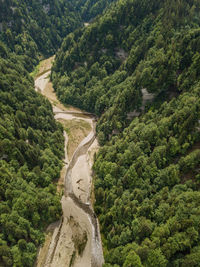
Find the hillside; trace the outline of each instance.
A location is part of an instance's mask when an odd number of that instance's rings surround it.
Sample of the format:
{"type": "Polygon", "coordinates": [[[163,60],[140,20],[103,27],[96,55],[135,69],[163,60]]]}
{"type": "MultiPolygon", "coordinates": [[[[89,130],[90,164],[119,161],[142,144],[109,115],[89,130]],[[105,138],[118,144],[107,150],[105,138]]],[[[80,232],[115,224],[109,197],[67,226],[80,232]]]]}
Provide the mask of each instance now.
{"type": "Polygon", "coordinates": [[[96,197],[95,210],[99,218],[104,246],[105,266],[199,266],[200,248],[199,216],[200,212],[199,207],[200,196],[199,189],[200,147],[200,94],[200,73],[199,69],[200,61],[200,21],[199,14],[200,4],[196,1],[158,1],[120,0],[113,4],[105,13],[86,28],[79,29],[67,36],[57,54],[52,74],[52,78],[57,95],[63,103],[71,104],[99,115],[97,127],[99,142],[103,146],[96,158],[94,166],[95,176],[95,193],[96,197]],[[144,88],[154,99],[152,103],[148,103],[144,107],[144,88]]]}
{"type": "Polygon", "coordinates": [[[199,206],[200,202],[200,175],[199,171],[200,165],[200,126],[198,120],[200,116],[200,92],[198,83],[190,92],[184,93],[168,103],[164,102],[158,110],[149,110],[146,114],[134,119],[121,135],[112,138],[99,152],[94,167],[96,175],[95,186],[95,193],[96,199],[95,210],[99,217],[101,227],[104,240],[106,262],[112,264],[107,266],[190,266],[198,266],[200,252],[199,248],[200,240],[199,224],[200,214],[199,206]]]}
{"type": "Polygon", "coordinates": [[[178,2],[174,1],[143,1],[129,0],[119,1],[115,4],[101,17],[87,28],[78,30],[66,37],[56,57],[52,77],[57,94],[64,103],[72,104],[95,113],[101,117],[98,124],[97,129],[101,137],[102,143],[114,132],[120,131],[129,123],[126,119],[129,112],[139,109],[142,101],[141,88],[145,88],[159,98],[177,94],[189,88],[199,75],[198,71],[191,73],[198,64],[199,25],[198,12],[199,8],[198,3],[182,1],[178,2]],[[191,74],[197,76],[190,79],[191,74]]]}
{"type": "Polygon", "coordinates": [[[66,35],[82,25],[85,20],[90,20],[103,11],[111,1],[101,1],[97,0],[93,1],[87,1],[85,0],[81,1],[75,0],[69,1],[55,0],[57,1],[37,0],[30,1],[22,0],[18,1],[12,0],[6,1],[0,0],[0,40],[4,42],[12,51],[19,55],[23,55],[26,61],[26,66],[27,70],[32,71],[33,65],[37,64],[40,57],[46,57],[54,54],[60,46],[63,39],[66,35]]]}
{"type": "Polygon", "coordinates": [[[48,101],[34,91],[32,79],[24,68],[23,58],[12,53],[0,42],[0,54],[1,58],[0,63],[0,108],[1,112],[0,119],[0,223],[0,266],[32,266],[36,256],[38,246],[44,241],[44,230],[47,225],[52,222],[59,219],[61,215],[60,198],[56,193],[56,187],[52,182],[58,178],[62,165],[62,158],[64,153],[63,144],[64,140],[61,125],[55,122],[51,106],[48,101]]]}
{"type": "Polygon", "coordinates": [[[95,177],[94,186],[96,201],[94,207],[100,223],[105,259],[105,267],[136,267],[199,266],[200,252],[200,79],[200,2],[195,0],[141,0],[120,0],[116,1],[92,0],[55,1],[49,0],[7,0],[0,0],[0,193],[0,266],[33,266],[38,248],[44,239],[44,230],[48,224],[61,218],[60,196],[56,192],[56,181],[60,173],[64,151],[63,127],[54,118],[50,102],[34,91],[33,80],[29,74],[40,59],[52,55],[57,51],[51,77],[58,97],[65,104],[70,104],[98,115],[97,132],[99,142],[102,147],[96,156],[93,168],[95,177]],[[88,23],[84,28],[84,21],[88,23]]]}
{"type": "Polygon", "coordinates": [[[76,11],[78,11],[83,21],[87,22],[93,19],[97,16],[101,14],[106,8],[108,8],[111,3],[117,1],[115,0],[73,0],[73,6],[74,6],[76,11]]]}
{"type": "MultiPolygon", "coordinates": [[[[34,90],[34,82],[29,73],[40,59],[54,54],[58,48],[64,36],[83,24],[82,16],[71,1],[41,1],[37,0],[31,1],[22,0],[18,1],[12,0],[6,1],[0,0],[0,108],[1,112],[0,119],[0,266],[33,266],[36,258],[38,248],[44,241],[44,231],[49,224],[61,218],[61,211],[60,196],[56,192],[56,182],[60,175],[60,171],[63,165],[62,160],[64,153],[64,144],[63,129],[60,123],[55,121],[50,102],[34,90]]],[[[103,11],[106,5],[104,5],[99,12],[103,11]]]]}
{"type": "Polygon", "coordinates": [[[39,55],[48,56],[53,55],[60,45],[64,36],[81,25],[81,19],[77,12],[75,12],[72,4],[68,1],[47,1],[45,0],[41,1],[37,0],[31,1],[22,0],[18,1],[13,0],[7,1],[0,0],[0,39],[19,55],[26,55],[26,69],[31,70],[33,64],[36,65],[39,55]]]}

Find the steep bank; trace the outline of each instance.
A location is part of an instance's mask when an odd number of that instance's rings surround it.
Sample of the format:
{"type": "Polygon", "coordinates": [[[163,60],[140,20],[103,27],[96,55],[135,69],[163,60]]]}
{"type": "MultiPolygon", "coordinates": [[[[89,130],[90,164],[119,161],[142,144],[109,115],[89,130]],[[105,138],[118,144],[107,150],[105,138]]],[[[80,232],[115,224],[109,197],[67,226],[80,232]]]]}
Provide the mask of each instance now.
{"type": "MultiPolygon", "coordinates": [[[[68,153],[65,146],[65,153],[64,168],[66,172],[65,176],[64,187],[65,194],[62,199],[62,203],[63,217],[60,223],[55,226],[54,232],[51,241],[48,245],[48,252],[46,248],[43,256],[41,250],[39,255],[43,258],[43,265],[41,265],[39,257],[37,262],[37,266],[78,266],[84,267],[93,266],[102,266],[103,260],[103,256],[99,231],[97,221],[92,208],[90,199],[92,178],[91,175],[91,168],[93,155],[98,147],[95,137],[95,130],[94,119],[91,114],[87,114],[71,107],[67,108],[60,104],[55,95],[52,91],[52,87],[48,86],[48,77],[50,73],[49,71],[45,72],[35,80],[35,89],[45,95],[51,101],[55,115],[56,120],[81,120],[91,124],[92,130],[79,145],[75,151],[70,162],[68,162],[68,153]]],[[[65,132],[65,138],[68,136],[65,132]]],[[[47,70],[50,68],[47,65],[47,70]]]]}
{"type": "Polygon", "coordinates": [[[60,198],[56,192],[55,180],[58,176],[62,167],[62,159],[64,155],[63,145],[64,141],[63,133],[61,125],[56,122],[49,102],[42,96],[34,91],[34,87],[31,79],[23,64],[23,58],[19,57],[12,53],[0,42],[0,108],[1,112],[0,117],[0,266],[33,266],[37,253],[37,249],[41,245],[44,238],[44,230],[50,223],[59,219],[61,215],[61,211],[60,198]]]}
{"type": "Polygon", "coordinates": [[[200,197],[200,151],[198,147],[200,139],[199,129],[200,117],[200,45],[200,2],[194,0],[188,1],[120,0],[81,32],[68,35],[63,42],[61,48],[57,53],[52,73],[52,77],[55,89],[59,98],[63,103],[75,105],[99,116],[97,127],[98,140],[103,147],[99,151],[94,164],[95,180],[95,211],[101,224],[101,228],[104,244],[105,267],[116,266],[146,266],[150,267],[163,266],[198,266],[200,255],[199,205],[200,197]],[[146,102],[152,100],[153,104],[146,102]]]}

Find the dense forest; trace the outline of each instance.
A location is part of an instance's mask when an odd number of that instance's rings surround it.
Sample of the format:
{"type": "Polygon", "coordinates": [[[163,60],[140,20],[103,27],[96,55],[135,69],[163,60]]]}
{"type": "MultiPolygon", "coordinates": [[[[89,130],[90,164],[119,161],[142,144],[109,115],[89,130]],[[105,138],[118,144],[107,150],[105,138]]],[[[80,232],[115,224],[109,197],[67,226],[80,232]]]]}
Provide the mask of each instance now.
{"type": "Polygon", "coordinates": [[[102,147],[96,157],[94,166],[95,178],[95,193],[96,197],[95,210],[99,218],[104,248],[105,266],[121,266],[125,267],[140,266],[199,266],[200,250],[200,191],[200,88],[200,19],[199,15],[200,3],[194,0],[167,1],[157,0],[120,0],[111,5],[108,10],[96,19],[86,28],[79,28],[65,38],[57,54],[52,74],[52,78],[57,95],[63,103],[74,105],[96,114],[99,118],[97,126],[98,139],[102,147]],[[153,102],[142,106],[144,96],[142,92],[144,88],[155,97],[153,102]],[[133,116],[140,113],[139,117],[133,116]]]}
{"type": "Polygon", "coordinates": [[[44,237],[43,231],[45,226],[52,222],[59,219],[61,215],[60,198],[56,193],[56,185],[53,185],[52,181],[58,178],[62,166],[63,148],[64,139],[61,125],[55,122],[51,106],[48,100],[47,100],[33,90],[33,82],[25,68],[23,58],[8,51],[4,44],[0,43],[0,108],[1,112],[0,119],[0,266],[32,266],[36,256],[37,248],[43,241],[44,237]]]}
{"type": "Polygon", "coordinates": [[[171,95],[178,94],[191,86],[200,73],[195,69],[198,64],[199,34],[199,21],[198,17],[199,3],[194,1],[164,1],[144,1],[130,0],[128,1],[119,1],[110,8],[103,16],[86,28],[79,29],[67,36],[63,42],[61,48],[57,54],[56,61],[54,65],[52,77],[57,94],[64,103],[72,104],[95,113],[100,117],[97,128],[102,145],[115,132],[122,131],[127,124],[127,114],[135,109],[139,109],[142,101],[141,88],[146,88],[160,99],[171,95]],[[195,76],[190,79],[191,74],[195,76]]]}
{"type": "Polygon", "coordinates": [[[61,217],[60,197],[56,193],[55,181],[59,176],[62,163],[64,138],[62,126],[54,120],[52,109],[50,102],[34,91],[33,80],[29,74],[40,59],[57,53],[51,76],[58,97],[64,103],[73,105],[94,113],[99,117],[97,125],[98,140],[102,147],[97,155],[93,166],[95,177],[94,183],[96,200],[94,209],[99,219],[104,249],[105,267],[138,267],[199,266],[200,250],[200,84],[200,2],[196,0],[120,0],[116,1],[92,0],[31,0],[0,0],[0,193],[0,266],[33,266],[38,248],[44,239],[44,229],[50,223],[61,217]],[[155,98],[144,106],[144,88],[155,98]],[[83,26],[85,21],[91,23],[87,27],[83,26]]]}
{"type": "Polygon", "coordinates": [[[22,0],[18,1],[14,0],[7,0],[9,1],[0,0],[0,40],[4,42],[8,47],[18,55],[23,55],[26,62],[26,69],[30,71],[38,62],[41,56],[46,57],[54,54],[60,46],[63,39],[66,35],[82,25],[84,21],[88,21],[104,10],[110,2],[115,0],[106,1],[92,0],[88,1],[84,0],[75,0],[71,1],[57,0],[34,0],[30,1],[22,0]]]}
{"type": "Polygon", "coordinates": [[[110,3],[117,1],[115,0],[73,0],[73,5],[77,13],[78,11],[83,21],[88,22],[91,20],[93,20],[98,15],[102,13],[105,9],[105,8],[109,7],[110,3]]]}
{"type": "Polygon", "coordinates": [[[95,186],[96,204],[95,209],[99,217],[106,249],[105,258],[108,266],[145,266],[199,266],[200,243],[200,212],[199,208],[200,202],[200,176],[199,172],[200,164],[200,126],[198,122],[200,107],[200,92],[200,82],[188,93],[183,93],[178,98],[162,104],[160,108],[154,111],[150,110],[144,115],[133,120],[129,127],[125,129],[121,135],[113,137],[99,152],[94,167],[96,174],[95,186]]]}
{"type": "Polygon", "coordinates": [[[55,121],[50,102],[34,90],[34,82],[29,73],[38,62],[40,58],[44,58],[55,53],[62,41],[63,37],[83,24],[83,14],[81,10],[81,5],[87,5],[92,9],[93,5],[97,4],[96,8],[87,15],[88,20],[95,17],[97,10],[102,13],[107,4],[99,5],[94,1],[90,3],[74,1],[42,1],[36,0],[30,1],[22,0],[18,1],[12,0],[6,1],[0,0],[0,122],[0,266],[33,266],[38,248],[44,242],[44,230],[51,223],[61,218],[60,196],[56,192],[56,181],[59,177],[62,166],[62,159],[64,155],[64,144],[63,129],[61,125],[55,121]]]}
{"type": "Polygon", "coordinates": [[[39,56],[49,56],[55,53],[58,48],[59,47],[64,36],[81,25],[81,19],[77,12],[76,13],[70,1],[64,1],[58,0],[54,1],[50,0],[50,1],[45,0],[41,1],[37,0],[30,1],[22,0],[18,1],[12,0],[6,1],[0,0],[0,39],[9,46],[8,47],[18,55],[23,55],[26,61],[26,69],[30,71],[35,64],[39,62],[39,56]]]}

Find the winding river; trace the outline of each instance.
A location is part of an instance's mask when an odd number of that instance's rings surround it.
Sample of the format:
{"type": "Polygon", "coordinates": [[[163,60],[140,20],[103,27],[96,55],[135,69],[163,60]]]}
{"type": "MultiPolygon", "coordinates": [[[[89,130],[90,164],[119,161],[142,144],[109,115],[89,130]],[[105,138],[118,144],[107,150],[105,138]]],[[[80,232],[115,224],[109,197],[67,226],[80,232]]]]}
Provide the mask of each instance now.
{"type": "MultiPolygon", "coordinates": [[[[53,101],[49,94],[45,90],[49,82],[49,78],[51,64],[47,64],[47,68],[35,81],[35,90],[40,92],[48,98],[52,104],[55,117],[55,119],[74,120],[83,120],[90,123],[92,130],[81,142],[76,149],[70,161],[69,162],[67,148],[68,137],[65,131],[64,133],[65,141],[65,157],[64,162],[65,176],[63,184],[64,188],[64,194],[61,201],[63,214],[62,218],[59,223],[55,224],[53,228],[53,234],[50,241],[47,246],[45,252],[41,249],[37,260],[36,266],[59,267],[71,266],[76,267],[101,267],[104,261],[100,234],[98,221],[93,210],[91,199],[92,175],[91,169],[93,161],[93,156],[98,147],[98,143],[96,139],[95,126],[95,117],[91,114],[72,108],[65,108],[57,99],[53,101]]],[[[54,95],[54,100],[56,96],[54,95]]]]}

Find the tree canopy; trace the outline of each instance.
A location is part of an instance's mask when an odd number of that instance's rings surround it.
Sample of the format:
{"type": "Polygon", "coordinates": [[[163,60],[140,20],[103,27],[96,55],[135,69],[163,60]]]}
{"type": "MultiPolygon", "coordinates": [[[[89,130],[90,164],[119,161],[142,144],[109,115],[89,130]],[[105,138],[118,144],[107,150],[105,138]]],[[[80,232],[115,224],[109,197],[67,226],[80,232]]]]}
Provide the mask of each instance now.
{"type": "Polygon", "coordinates": [[[45,227],[60,218],[61,214],[60,196],[56,192],[55,180],[59,178],[64,152],[64,144],[63,129],[61,125],[55,121],[50,102],[41,95],[35,92],[33,80],[29,74],[40,59],[54,54],[60,45],[64,36],[81,26],[85,20],[89,20],[104,10],[110,1],[92,1],[34,0],[30,1],[24,0],[10,0],[6,1],[0,0],[0,122],[0,266],[33,266],[39,245],[43,244],[45,227]]]}
{"type": "Polygon", "coordinates": [[[55,122],[50,102],[34,91],[33,81],[29,74],[41,56],[45,57],[57,52],[51,76],[57,95],[64,104],[71,104],[96,114],[99,118],[97,125],[97,133],[99,142],[102,147],[96,156],[93,168],[95,178],[94,183],[96,200],[94,208],[99,219],[104,249],[105,267],[152,266],[199,266],[200,250],[200,190],[200,61],[200,2],[195,0],[141,0],[121,0],[115,1],[93,0],[54,1],[46,0],[21,1],[12,0],[6,1],[0,0],[0,159],[0,266],[33,266],[38,246],[44,241],[43,231],[47,224],[60,218],[61,208],[54,182],[59,175],[62,164],[64,138],[61,125],[55,122]],[[83,22],[89,22],[86,28],[83,22]],[[149,94],[151,101],[147,102],[149,94]]]}
{"type": "Polygon", "coordinates": [[[200,130],[200,98],[199,45],[200,37],[199,32],[200,22],[199,15],[200,5],[198,1],[159,1],[119,0],[112,4],[106,11],[87,27],[76,30],[65,38],[60,49],[57,53],[52,75],[52,79],[58,96],[62,102],[74,105],[94,113],[99,117],[97,128],[98,139],[102,147],[96,157],[93,169],[95,174],[95,194],[96,198],[95,209],[100,222],[105,258],[105,266],[198,266],[200,237],[199,228],[199,206],[200,130]],[[145,101],[144,89],[155,98],[151,103],[145,101]]]}

